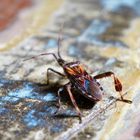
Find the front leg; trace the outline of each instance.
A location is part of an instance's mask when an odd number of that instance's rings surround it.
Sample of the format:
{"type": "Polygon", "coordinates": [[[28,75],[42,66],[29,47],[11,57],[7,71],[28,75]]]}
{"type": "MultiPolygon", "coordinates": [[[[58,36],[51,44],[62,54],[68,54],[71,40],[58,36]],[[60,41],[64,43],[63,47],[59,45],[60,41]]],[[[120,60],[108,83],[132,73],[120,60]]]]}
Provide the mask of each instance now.
{"type": "Polygon", "coordinates": [[[49,71],[53,72],[63,77],[67,77],[65,75],[51,68],[48,68],[47,71],[47,85],[49,85],[49,71]]]}
{"type": "Polygon", "coordinates": [[[107,77],[109,77],[113,76],[114,82],[115,90],[118,91],[121,97],[122,98],[117,100],[120,101],[121,101],[131,104],[132,102],[132,101],[124,99],[121,93],[122,91],[122,85],[120,81],[115,75],[114,73],[109,71],[110,72],[104,72],[106,73],[99,74],[93,77],[95,79],[99,79],[107,77]]]}

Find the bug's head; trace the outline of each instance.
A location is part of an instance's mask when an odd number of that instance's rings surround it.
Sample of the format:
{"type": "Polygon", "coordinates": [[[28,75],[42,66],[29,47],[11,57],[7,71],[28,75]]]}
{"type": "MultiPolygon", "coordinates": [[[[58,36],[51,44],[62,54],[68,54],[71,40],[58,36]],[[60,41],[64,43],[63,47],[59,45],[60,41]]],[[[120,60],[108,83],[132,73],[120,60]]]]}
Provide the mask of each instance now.
{"type": "Polygon", "coordinates": [[[58,58],[57,61],[61,67],[62,66],[66,63],[65,62],[62,58],[58,58]]]}

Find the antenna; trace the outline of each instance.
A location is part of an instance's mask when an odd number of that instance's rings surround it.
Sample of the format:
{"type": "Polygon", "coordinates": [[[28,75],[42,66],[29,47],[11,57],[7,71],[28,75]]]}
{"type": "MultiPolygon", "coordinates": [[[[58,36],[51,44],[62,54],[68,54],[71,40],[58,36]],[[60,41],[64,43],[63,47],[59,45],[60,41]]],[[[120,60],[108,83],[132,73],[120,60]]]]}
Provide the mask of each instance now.
{"type": "Polygon", "coordinates": [[[64,26],[64,22],[63,22],[60,28],[58,39],[58,54],[59,58],[63,59],[62,58],[60,54],[60,49],[62,38],[62,33],[64,26]]]}
{"type": "Polygon", "coordinates": [[[38,57],[45,55],[53,55],[53,56],[57,61],[58,59],[54,53],[43,53],[41,54],[40,54],[36,56],[34,56],[30,58],[24,60],[22,61],[27,61],[31,59],[36,59],[38,57]]]}
{"type": "MultiPolygon", "coordinates": [[[[62,31],[64,26],[64,22],[63,22],[60,29],[57,43],[58,47],[58,56],[61,60],[62,58],[60,54],[60,47],[62,39],[62,31]]],[[[53,55],[53,56],[58,62],[58,59],[54,53],[44,53],[40,54],[36,56],[34,56],[30,58],[24,60],[22,61],[27,61],[32,59],[36,59],[36,58],[41,56],[44,55],[53,55]]]]}

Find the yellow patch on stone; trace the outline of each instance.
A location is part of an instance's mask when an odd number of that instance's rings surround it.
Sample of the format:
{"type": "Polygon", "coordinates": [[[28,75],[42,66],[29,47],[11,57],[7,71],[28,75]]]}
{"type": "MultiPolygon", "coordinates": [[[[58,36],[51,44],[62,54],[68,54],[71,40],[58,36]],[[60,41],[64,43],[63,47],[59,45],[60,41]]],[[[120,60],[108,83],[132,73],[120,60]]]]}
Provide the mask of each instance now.
{"type": "Polygon", "coordinates": [[[26,30],[19,35],[15,37],[9,41],[5,44],[4,43],[0,49],[1,53],[3,51],[11,50],[10,49],[15,47],[22,41],[28,37],[36,34],[40,31],[40,29],[44,27],[50,19],[50,17],[56,10],[57,9],[61,6],[64,1],[65,0],[45,0],[41,3],[43,3],[41,7],[29,16],[28,19],[30,22],[30,24],[26,30]]]}
{"type": "MultiPolygon", "coordinates": [[[[139,48],[140,36],[140,20],[136,20],[127,31],[126,30],[123,38],[122,36],[122,41],[128,44],[129,45],[129,49],[121,48],[104,48],[102,52],[101,50],[101,54],[102,56],[111,57],[116,57],[116,58],[124,61],[128,64],[126,68],[124,66],[124,72],[122,73],[126,74],[120,79],[123,79],[123,82],[127,89],[126,90],[130,88],[130,90],[125,98],[128,99],[132,100],[135,95],[134,94],[138,87],[140,87],[140,68],[139,63],[140,65],[139,56],[139,51],[136,50],[139,48]]],[[[131,106],[129,105],[124,103],[118,102],[117,105],[117,109],[119,109],[119,111],[114,112],[112,115],[108,120],[100,136],[100,140],[107,140],[111,139],[116,132],[119,132],[119,129],[125,125],[123,119],[122,115],[126,113],[126,110],[131,106]]]]}

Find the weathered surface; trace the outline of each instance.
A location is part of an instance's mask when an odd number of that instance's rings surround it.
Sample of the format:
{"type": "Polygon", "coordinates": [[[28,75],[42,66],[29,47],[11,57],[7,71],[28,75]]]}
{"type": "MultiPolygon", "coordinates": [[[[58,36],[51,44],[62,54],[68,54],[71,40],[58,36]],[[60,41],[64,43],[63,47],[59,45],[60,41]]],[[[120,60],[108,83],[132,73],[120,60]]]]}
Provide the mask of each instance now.
{"type": "Polygon", "coordinates": [[[140,138],[140,121],[139,117],[140,111],[140,63],[139,59],[140,51],[139,47],[140,27],[140,23],[139,18],[140,12],[139,8],[140,4],[140,0],[116,0],[118,1],[110,0],[68,0],[64,2],[61,0],[45,0],[41,2],[36,0],[31,7],[22,12],[18,19],[10,26],[0,33],[0,52],[0,115],[0,139],[40,139],[38,140],[61,139],[88,139],[119,140],[123,139],[134,140],[140,138]],[[46,72],[48,67],[54,68],[62,72],[62,69],[59,67],[51,56],[44,56],[34,60],[23,62],[24,59],[45,52],[57,52],[57,40],[60,28],[64,21],[63,40],[61,48],[61,52],[64,58],[69,61],[79,60],[84,64],[94,71],[93,75],[107,71],[114,71],[123,84],[123,93],[127,92],[124,97],[133,101],[132,105],[118,102],[116,107],[116,101],[108,97],[112,96],[119,97],[119,94],[115,92],[112,79],[108,78],[99,81],[105,90],[105,95],[103,95],[103,101],[95,104],[80,96],[74,91],[77,102],[84,116],[82,124],[80,124],[70,100],[65,89],[61,93],[62,108],[58,113],[58,101],[57,90],[68,81],[54,74],[50,74],[51,84],[50,86],[45,85],[46,81],[46,72]]]}
{"type": "Polygon", "coordinates": [[[23,8],[27,7],[31,5],[31,0],[26,0],[17,2],[16,0],[1,0],[1,4],[0,11],[1,9],[0,18],[1,16],[0,23],[0,29],[1,31],[5,29],[7,27],[11,25],[9,24],[13,24],[11,23],[15,21],[13,20],[17,17],[17,13],[18,14],[20,10],[25,9],[23,8]]]}

